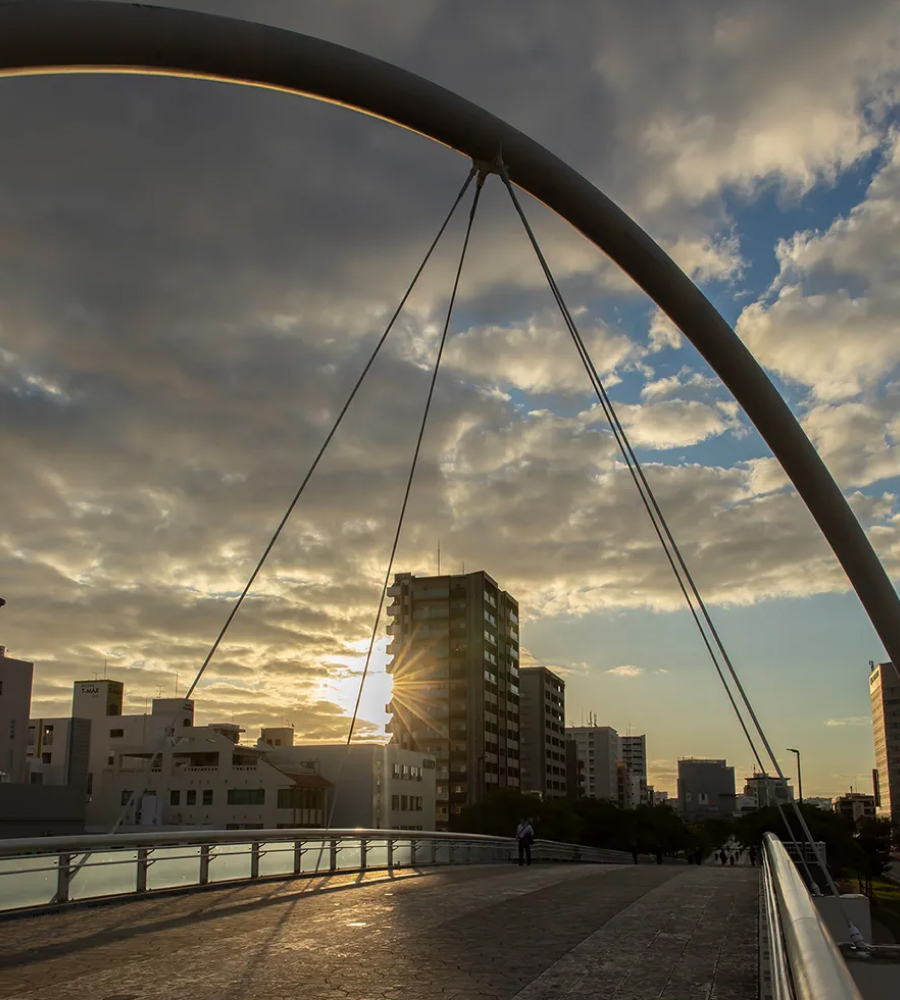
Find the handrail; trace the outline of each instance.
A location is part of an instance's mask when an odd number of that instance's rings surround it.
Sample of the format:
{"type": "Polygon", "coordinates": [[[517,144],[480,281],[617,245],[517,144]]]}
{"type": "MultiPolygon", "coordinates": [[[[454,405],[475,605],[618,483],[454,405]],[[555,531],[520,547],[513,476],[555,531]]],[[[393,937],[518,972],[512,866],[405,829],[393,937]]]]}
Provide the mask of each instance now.
{"type": "Polygon", "coordinates": [[[765,833],[764,838],[765,862],[769,866],[793,989],[796,1000],[862,1000],[841,953],[834,942],[783,844],[775,834],[765,833]]]}
{"type": "MultiPolygon", "coordinates": [[[[441,865],[513,862],[518,854],[515,838],[462,833],[373,829],[317,829],[282,828],[245,830],[174,830],[125,834],[39,838],[0,841],[0,914],[40,913],[76,901],[136,898],[151,893],[200,889],[214,883],[323,876],[377,870],[416,869],[441,865]]],[[[534,861],[630,864],[633,856],[624,852],[537,839],[531,847],[534,861]]]]}

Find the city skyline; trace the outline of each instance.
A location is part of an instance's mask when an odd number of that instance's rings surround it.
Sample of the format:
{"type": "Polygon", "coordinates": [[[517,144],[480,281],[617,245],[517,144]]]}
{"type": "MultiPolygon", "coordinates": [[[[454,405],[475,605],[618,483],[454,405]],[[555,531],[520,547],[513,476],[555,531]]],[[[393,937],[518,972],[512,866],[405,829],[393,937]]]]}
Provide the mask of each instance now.
{"type": "MultiPolygon", "coordinates": [[[[190,682],[469,167],[452,153],[381,122],[283,94],[171,79],[65,77],[3,80],[0,102],[9,140],[0,170],[0,228],[9,251],[0,274],[0,401],[4,422],[1,642],[35,665],[35,714],[61,716],[72,679],[96,672],[126,680],[137,701],[190,682]]],[[[304,7],[267,0],[198,0],[175,5],[259,19],[352,45],[428,76],[493,110],[547,145],[621,203],[698,282],[767,368],[848,495],[893,579],[900,577],[898,345],[893,274],[900,175],[896,88],[898,28],[894,4],[874,2],[861,11],[837,4],[734,2],[691,11],[659,4],[653,34],[626,5],[573,4],[565,25],[543,5],[518,7],[517,28],[473,2],[403,2],[393,25],[354,2],[304,7]]],[[[565,679],[570,725],[591,710],[605,726],[648,734],[650,784],[673,792],[678,756],[726,757],[742,779],[754,766],[592,399],[502,186],[491,177],[485,187],[395,569],[433,573],[439,544],[446,567],[482,568],[522,602],[522,661],[545,665],[565,679]]],[[[786,746],[801,747],[809,796],[870,787],[873,753],[866,664],[886,657],[843,574],[761,441],[699,356],[596,250],[528,199],[523,202],[786,771],[793,772],[786,746]]],[[[196,695],[200,719],[290,720],[310,739],[339,739],[346,731],[462,233],[458,218],[196,695]]],[[[382,738],[388,690],[381,642],[358,733],[382,738]]]]}

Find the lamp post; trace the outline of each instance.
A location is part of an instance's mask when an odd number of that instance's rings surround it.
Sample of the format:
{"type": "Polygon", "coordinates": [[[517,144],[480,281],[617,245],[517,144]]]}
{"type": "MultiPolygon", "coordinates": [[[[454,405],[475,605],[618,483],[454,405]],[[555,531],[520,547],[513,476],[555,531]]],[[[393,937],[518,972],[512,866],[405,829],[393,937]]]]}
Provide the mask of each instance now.
{"type": "Polygon", "coordinates": [[[797,758],[798,791],[799,799],[799,805],[803,804],[802,782],[801,761],[801,755],[799,749],[791,748],[785,748],[790,752],[795,754],[797,758]]]}

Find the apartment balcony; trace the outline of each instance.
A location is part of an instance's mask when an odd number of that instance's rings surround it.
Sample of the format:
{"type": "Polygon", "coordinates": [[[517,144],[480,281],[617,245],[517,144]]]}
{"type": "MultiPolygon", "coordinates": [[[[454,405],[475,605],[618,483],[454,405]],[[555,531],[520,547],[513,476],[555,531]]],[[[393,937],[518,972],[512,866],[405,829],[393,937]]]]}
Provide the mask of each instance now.
{"type": "Polygon", "coordinates": [[[402,585],[395,585],[388,586],[387,591],[387,596],[393,598],[400,597],[402,593],[402,585]]]}
{"type": "Polygon", "coordinates": [[[391,636],[400,636],[402,633],[402,625],[398,622],[392,622],[387,625],[386,630],[387,634],[391,636]]]}
{"type": "Polygon", "coordinates": [[[402,609],[402,605],[399,603],[392,603],[387,607],[386,611],[387,615],[392,616],[400,616],[402,609]]]}

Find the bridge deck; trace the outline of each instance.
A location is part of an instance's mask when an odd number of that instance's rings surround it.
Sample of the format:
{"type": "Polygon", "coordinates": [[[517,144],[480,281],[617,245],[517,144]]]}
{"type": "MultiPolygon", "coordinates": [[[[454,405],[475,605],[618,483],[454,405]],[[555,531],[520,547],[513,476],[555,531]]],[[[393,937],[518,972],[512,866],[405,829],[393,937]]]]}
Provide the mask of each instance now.
{"type": "Polygon", "coordinates": [[[423,874],[351,876],[219,888],[214,891],[148,899],[0,923],[0,997],[21,1000],[150,1000],[338,1000],[402,1000],[497,998],[501,1000],[599,999],[610,1000],[757,1000],[757,870],[660,866],[535,866],[528,868],[489,866],[431,870],[423,874]]]}

